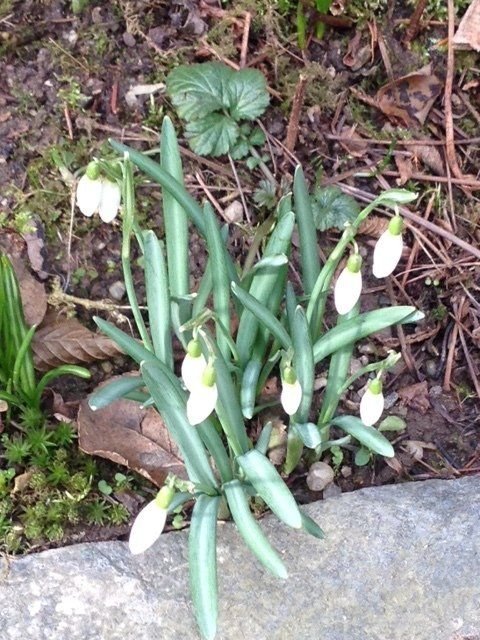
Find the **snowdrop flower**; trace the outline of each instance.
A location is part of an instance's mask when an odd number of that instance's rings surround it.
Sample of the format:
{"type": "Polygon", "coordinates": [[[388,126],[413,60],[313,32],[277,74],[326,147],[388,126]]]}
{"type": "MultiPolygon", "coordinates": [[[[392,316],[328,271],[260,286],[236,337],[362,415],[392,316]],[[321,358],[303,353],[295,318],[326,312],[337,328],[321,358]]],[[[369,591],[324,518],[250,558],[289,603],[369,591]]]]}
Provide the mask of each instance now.
{"type": "Polygon", "coordinates": [[[169,507],[175,492],[173,488],[165,485],[159,492],[154,500],[148,503],[138,514],[133,524],[128,542],[131,553],[136,555],[144,552],[157,540],[163,531],[165,524],[169,507]]]}
{"type": "Polygon", "coordinates": [[[354,253],[349,258],[346,266],[340,274],[336,282],[334,290],[334,299],[336,310],[341,316],[351,311],[357,302],[360,296],[362,287],[362,275],[361,273],[362,259],[358,253],[354,253]]]}
{"type": "Polygon", "coordinates": [[[103,222],[111,222],[116,216],[120,206],[121,194],[119,185],[100,176],[100,168],[97,162],[94,161],[89,164],[85,173],[79,181],[77,187],[76,195],[77,205],[82,213],[87,217],[91,217],[97,210],[103,222]]]}
{"type": "Polygon", "coordinates": [[[402,234],[403,224],[403,220],[398,214],[390,220],[387,230],[382,233],[375,246],[373,260],[373,275],[377,278],[382,278],[391,274],[396,267],[402,255],[403,243],[402,234]]]}
{"type": "Polygon", "coordinates": [[[367,389],[361,399],[360,406],[360,417],[364,425],[371,426],[379,420],[384,410],[384,397],[382,391],[382,383],[380,379],[376,378],[370,382],[367,389]]]}
{"type": "Polygon", "coordinates": [[[201,384],[203,374],[207,367],[207,362],[201,351],[201,346],[199,340],[193,339],[187,344],[187,352],[181,366],[181,375],[186,388],[190,391],[201,384]]]}
{"type": "Polygon", "coordinates": [[[282,390],[280,400],[285,412],[289,415],[294,415],[297,411],[300,405],[302,398],[302,389],[300,384],[292,367],[288,366],[284,368],[282,376],[282,390]]]}
{"type": "Polygon", "coordinates": [[[217,403],[218,393],[216,382],[216,376],[212,361],[209,362],[204,370],[202,374],[200,383],[193,387],[187,402],[187,418],[189,423],[194,426],[204,421],[214,410],[217,403]]]}

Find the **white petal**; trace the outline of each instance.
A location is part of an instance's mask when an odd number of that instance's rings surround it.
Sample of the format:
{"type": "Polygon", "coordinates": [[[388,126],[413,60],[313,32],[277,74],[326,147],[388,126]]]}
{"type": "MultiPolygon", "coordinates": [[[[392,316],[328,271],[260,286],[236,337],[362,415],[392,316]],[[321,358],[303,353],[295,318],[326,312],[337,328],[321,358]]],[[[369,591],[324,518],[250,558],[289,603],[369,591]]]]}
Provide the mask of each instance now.
{"type": "Polygon", "coordinates": [[[119,185],[108,180],[104,180],[101,195],[99,210],[99,214],[103,222],[108,223],[113,221],[117,214],[120,206],[121,194],[119,185]]]}
{"type": "Polygon", "coordinates": [[[382,278],[388,276],[393,272],[401,258],[403,246],[402,234],[394,235],[387,229],[380,237],[377,242],[374,249],[373,264],[373,275],[377,278],[382,278]]]}
{"type": "Polygon", "coordinates": [[[362,278],[361,271],[354,273],[345,267],[338,278],[335,285],[334,292],[334,300],[336,309],[339,314],[343,315],[351,311],[357,302],[360,296],[362,287],[362,278]]]}
{"type": "Polygon", "coordinates": [[[98,179],[96,180],[91,180],[85,173],[79,181],[77,186],[76,197],[77,205],[82,213],[86,216],[91,217],[98,209],[100,205],[102,190],[102,181],[98,179]]]}
{"type": "Polygon", "coordinates": [[[208,363],[202,353],[199,357],[193,357],[187,353],[182,363],[181,370],[181,375],[186,388],[191,391],[196,387],[202,384],[202,377],[208,363]]]}
{"type": "Polygon", "coordinates": [[[192,426],[196,425],[202,422],[214,411],[218,397],[218,392],[216,384],[212,386],[200,385],[195,387],[191,393],[187,401],[187,419],[192,426]]]}
{"type": "Polygon", "coordinates": [[[367,426],[371,426],[379,420],[384,410],[384,398],[383,393],[375,394],[368,388],[362,397],[360,404],[360,417],[363,423],[367,426]]]}
{"type": "Polygon", "coordinates": [[[283,381],[282,385],[281,400],[282,405],[285,411],[288,415],[292,415],[296,413],[300,405],[302,397],[302,389],[300,384],[298,380],[293,384],[283,381]]]}
{"type": "Polygon", "coordinates": [[[160,508],[154,499],[146,505],[139,513],[134,522],[130,533],[129,542],[129,548],[132,554],[140,554],[147,550],[160,536],[164,528],[168,510],[160,508]]]}

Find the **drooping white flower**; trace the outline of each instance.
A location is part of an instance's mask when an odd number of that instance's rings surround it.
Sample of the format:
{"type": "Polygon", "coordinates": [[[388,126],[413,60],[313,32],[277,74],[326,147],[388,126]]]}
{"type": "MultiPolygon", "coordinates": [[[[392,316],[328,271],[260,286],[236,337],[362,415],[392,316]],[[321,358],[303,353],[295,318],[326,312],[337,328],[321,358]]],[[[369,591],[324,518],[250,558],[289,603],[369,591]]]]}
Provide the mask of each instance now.
{"type": "Polygon", "coordinates": [[[98,210],[100,205],[103,186],[101,178],[94,179],[90,178],[86,172],[79,181],[77,186],[76,197],[77,206],[85,216],[90,217],[98,210]]]}
{"type": "Polygon", "coordinates": [[[132,527],[129,538],[129,548],[132,554],[140,554],[147,550],[159,537],[163,531],[167,517],[168,509],[174,494],[174,490],[170,487],[164,486],[159,492],[155,499],[142,508],[135,520],[132,527]]]}
{"type": "Polygon", "coordinates": [[[360,406],[360,417],[363,423],[367,426],[373,426],[380,418],[384,409],[384,397],[382,391],[382,381],[376,378],[370,382],[368,387],[361,399],[360,406]]]}
{"type": "Polygon", "coordinates": [[[349,313],[356,304],[360,296],[362,288],[362,276],[361,271],[362,259],[360,255],[355,253],[350,256],[345,267],[340,274],[336,282],[334,290],[334,301],[337,312],[341,315],[349,313]]]}
{"type": "Polygon", "coordinates": [[[201,385],[203,375],[207,367],[207,362],[201,351],[201,346],[198,340],[192,339],[187,346],[187,352],[181,366],[181,375],[186,388],[191,391],[198,386],[201,385]]]}
{"type": "Polygon", "coordinates": [[[111,222],[116,216],[120,207],[121,193],[119,185],[100,176],[100,168],[97,162],[93,161],[88,166],[86,172],[79,181],[77,186],[76,197],[77,205],[82,213],[87,217],[91,217],[94,213],[98,211],[103,222],[111,222]]]}
{"type": "Polygon", "coordinates": [[[101,200],[98,209],[99,215],[103,222],[108,223],[112,222],[117,215],[120,207],[121,193],[119,185],[106,179],[105,178],[102,182],[101,200]]]}
{"type": "Polygon", "coordinates": [[[387,230],[383,232],[375,245],[373,259],[373,275],[377,278],[381,278],[386,277],[393,272],[401,258],[403,247],[403,240],[402,236],[403,222],[402,218],[397,215],[390,220],[387,230]]]}
{"type": "Polygon", "coordinates": [[[283,407],[285,411],[288,415],[294,415],[297,411],[300,405],[302,397],[302,389],[300,384],[298,380],[292,384],[283,381],[281,396],[281,402],[283,407]]]}
{"type": "Polygon", "coordinates": [[[218,390],[215,381],[216,380],[215,371],[212,363],[208,363],[202,375],[201,382],[192,388],[190,395],[187,401],[187,418],[190,424],[194,426],[202,422],[214,411],[218,398],[218,390]]]}

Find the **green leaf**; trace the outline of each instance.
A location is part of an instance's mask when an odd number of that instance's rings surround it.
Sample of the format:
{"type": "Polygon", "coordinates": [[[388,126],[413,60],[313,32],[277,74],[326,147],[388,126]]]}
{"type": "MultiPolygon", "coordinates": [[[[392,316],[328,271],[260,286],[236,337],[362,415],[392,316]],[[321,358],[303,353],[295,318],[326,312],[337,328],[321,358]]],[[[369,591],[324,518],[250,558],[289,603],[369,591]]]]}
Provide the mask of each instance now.
{"type": "Polygon", "coordinates": [[[311,517],[306,514],[301,510],[300,511],[302,519],[302,529],[311,535],[319,539],[324,539],[325,535],[323,531],[320,527],[311,517]]]}
{"type": "Polygon", "coordinates": [[[398,416],[392,415],[387,417],[379,424],[378,429],[380,431],[389,431],[398,432],[406,430],[407,425],[406,421],[402,418],[398,416]]]}
{"type": "Polygon", "coordinates": [[[286,569],[278,554],[272,547],[259,525],[253,516],[249,506],[249,501],[241,484],[238,480],[234,480],[223,485],[223,488],[231,513],[236,525],[246,544],[252,552],[267,569],[275,576],[284,579],[288,577],[286,569]]]}
{"type": "Polygon", "coordinates": [[[321,231],[323,231],[333,228],[343,230],[346,223],[352,223],[360,212],[360,208],[356,201],[350,196],[342,192],[341,189],[335,186],[330,186],[325,188],[317,187],[312,195],[311,200],[312,211],[316,228],[321,231]]]}
{"type": "Polygon", "coordinates": [[[374,428],[369,426],[365,426],[359,418],[355,416],[343,415],[345,416],[339,416],[333,419],[330,424],[340,427],[341,429],[355,438],[372,452],[387,457],[394,457],[394,450],[390,442],[380,433],[374,428]]]}
{"type": "Polygon", "coordinates": [[[269,97],[264,76],[259,71],[252,69],[244,69],[232,73],[228,82],[225,86],[225,106],[228,108],[231,115],[235,120],[252,120],[259,117],[263,114],[269,103],[269,97]]]}
{"type": "Polygon", "coordinates": [[[304,290],[306,294],[311,294],[320,271],[320,263],[318,250],[317,237],[311,206],[311,200],[308,191],[308,186],[305,179],[302,168],[299,164],[295,170],[293,187],[294,195],[294,209],[298,228],[300,248],[300,258],[302,274],[302,282],[304,290]]]}
{"type": "Polygon", "coordinates": [[[243,455],[236,458],[237,462],[259,495],[277,516],[281,520],[289,526],[293,528],[301,528],[302,524],[302,520],[301,515],[295,500],[289,489],[271,462],[257,450],[254,449],[243,455]]]}
{"type": "Polygon", "coordinates": [[[367,448],[362,446],[361,448],[356,451],[355,456],[355,464],[358,466],[364,466],[368,464],[370,460],[371,456],[371,451],[367,448]]]}
{"type": "Polygon", "coordinates": [[[201,494],[196,501],[192,514],[189,536],[189,565],[191,590],[193,603],[198,625],[202,636],[206,640],[213,640],[215,636],[218,609],[217,598],[216,542],[217,522],[217,514],[220,501],[220,496],[213,497],[201,494]]]}
{"type": "Polygon", "coordinates": [[[285,462],[282,470],[284,474],[289,475],[296,467],[300,461],[303,451],[303,442],[296,428],[296,424],[290,424],[287,437],[287,448],[285,462]]]}
{"type": "Polygon", "coordinates": [[[384,308],[365,313],[346,321],[330,330],[315,343],[313,348],[315,364],[319,362],[324,358],[341,348],[343,345],[355,342],[394,324],[401,324],[419,321],[424,318],[424,314],[413,307],[409,306],[397,306],[384,308]]]}
{"type": "Polygon", "coordinates": [[[266,455],[268,449],[273,428],[273,425],[271,421],[268,421],[264,426],[256,443],[255,444],[255,448],[259,451],[264,455],[266,455]]]}
{"type": "Polygon", "coordinates": [[[127,394],[144,386],[143,379],[139,376],[122,376],[121,378],[110,382],[90,395],[88,401],[90,408],[94,411],[105,407],[127,394]]]}
{"type": "Polygon", "coordinates": [[[186,120],[200,119],[213,112],[222,110],[224,106],[224,87],[228,82],[233,71],[224,64],[214,62],[189,65],[181,65],[172,70],[167,78],[166,85],[167,92],[180,117],[186,120]]]}
{"type": "Polygon", "coordinates": [[[207,155],[218,156],[227,154],[232,147],[237,141],[239,134],[239,128],[235,121],[227,115],[220,113],[212,113],[207,115],[203,118],[190,121],[186,127],[186,135],[193,151],[199,155],[207,155]]]}
{"type": "Polygon", "coordinates": [[[301,439],[304,445],[310,449],[314,449],[321,444],[321,438],[319,429],[317,425],[308,421],[307,423],[300,424],[294,423],[291,427],[293,427],[295,431],[301,439]]]}

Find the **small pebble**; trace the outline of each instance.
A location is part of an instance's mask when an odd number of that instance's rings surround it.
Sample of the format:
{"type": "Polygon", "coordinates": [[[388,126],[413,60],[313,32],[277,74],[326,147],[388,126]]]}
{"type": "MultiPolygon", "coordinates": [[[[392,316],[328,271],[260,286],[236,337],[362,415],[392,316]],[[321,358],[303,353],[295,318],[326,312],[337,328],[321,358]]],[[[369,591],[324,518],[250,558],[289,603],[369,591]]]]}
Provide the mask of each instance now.
{"type": "Polygon", "coordinates": [[[113,300],[120,301],[125,294],[126,289],[123,281],[118,280],[111,285],[108,290],[110,296],[113,300]]]}
{"type": "Polygon", "coordinates": [[[323,499],[326,499],[334,497],[341,495],[342,492],[340,487],[334,483],[332,483],[327,486],[323,492],[323,499]]]}
{"type": "Polygon", "coordinates": [[[311,466],[306,479],[307,485],[311,491],[323,491],[327,486],[333,482],[334,478],[334,471],[329,465],[323,462],[316,462],[311,466]]]}
{"type": "Polygon", "coordinates": [[[243,217],[243,207],[240,201],[234,200],[224,211],[224,216],[228,223],[238,223],[242,221],[243,217]]]}

